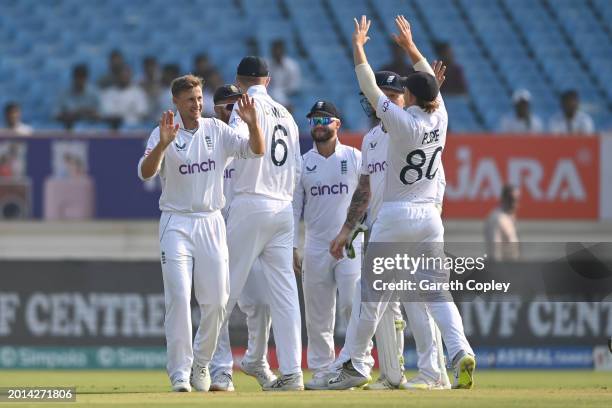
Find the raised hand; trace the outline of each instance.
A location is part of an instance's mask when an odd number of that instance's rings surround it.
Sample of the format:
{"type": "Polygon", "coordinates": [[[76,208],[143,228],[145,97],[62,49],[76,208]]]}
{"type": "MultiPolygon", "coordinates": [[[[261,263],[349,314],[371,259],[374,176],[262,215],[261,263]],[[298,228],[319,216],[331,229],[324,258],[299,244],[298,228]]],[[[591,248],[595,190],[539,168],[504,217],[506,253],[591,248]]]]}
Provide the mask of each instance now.
{"type": "Polygon", "coordinates": [[[238,110],[237,113],[242,120],[248,125],[255,125],[257,122],[257,117],[255,105],[253,98],[250,98],[247,94],[243,94],[237,102],[238,106],[238,110]]]}
{"type": "Polygon", "coordinates": [[[439,89],[445,80],[445,72],[447,67],[446,67],[442,61],[433,61],[432,65],[431,65],[435,75],[434,75],[437,81],[439,89]]]}
{"type": "Polygon", "coordinates": [[[366,16],[362,14],[360,22],[354,17],[355,29],[352,38],[353,44],[362,46],[370,39],[367,35],[371,24],[371,20],[368,20],[366,16]]]}
{"type": "Polygon", "coordinates": [[[402,48],[406,50],[414,45],[412,34],[409,22],[407,20],[403,15],[398,15],[395,19],[396,26],[398,29],[399,34],[392,34],[393,40],[402,48]]]}
{"type": "Polygon", "coordinates": [[[174,140],[178,132],[179,127],[179,123],[174,124],[174,112],[170,110],[162,113],[159,123],[160,143],[165,147],[171,144],[174,140]]]}

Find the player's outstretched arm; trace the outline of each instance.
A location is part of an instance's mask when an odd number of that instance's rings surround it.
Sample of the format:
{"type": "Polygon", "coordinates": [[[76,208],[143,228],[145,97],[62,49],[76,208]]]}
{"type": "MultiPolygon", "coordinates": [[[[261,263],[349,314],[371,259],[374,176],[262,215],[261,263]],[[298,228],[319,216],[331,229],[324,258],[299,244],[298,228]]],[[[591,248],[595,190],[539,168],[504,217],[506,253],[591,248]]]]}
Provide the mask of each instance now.
{"type": "Polygon", "coordinates": [[[408,55],[413,65],[420,61],[425,59],[414,42],[412,36],[410,25],[406,18],[402,15],[398,15],[395,19],[396,26],[398,30],[398,34],[392,34],[393,39],[408,55]]]}
{"type": "Polygon", "coordinates": [[[357,76],[360,88],[372,106],[376,108],[380,96],[384,95],[376,84],[374,73],[368,63],[364,47],[365,43],[369,40],[368,33],[371,23],[364,14],[359,21],[354,18],[355,29],[352,38],[355,69],[357,76]]]}
{"type": "Polygon", "coordinates": [[[362,220],[367,210],[371,194],[369,175],[365,175],[361,174],[358,185],[352,197],[345,222],[337,236],[330,244],[330,254],[337,259],[343,258],[343,251],[351,236],[353,230],[359,221],[362,220]]]}
{"type": "Polygon", "coordinates": [[[441,87],[444,82],[446,77],[445,76],[446,66],[442,61],[438,61],[434,60],[431,66],[438,84],[438,87],[441,88],[441,87]]]}
{"type": "Polygon", "coordinates": [[[174,122],[174,113],[171,111],[162,112],[162,116],[159,122],[159,132],[160,138],[159,142],[143,160],[141,166],[141,174],[144,179],[148,179],[154,176],[162,161],[165,149],[174,141],[178,132],[179,124],[174,122]]]}
{"type": "Polygon", "coordinates": [[[261,129],[258,122],[254,99],[245,94],[244,93],[238,101],[238,108],[237,113],[243,121],[247,124],[249,131],[249,145],[252,152],[258,155],[263,155],[265,151],[265,143],[262,130],[261,129]]]}

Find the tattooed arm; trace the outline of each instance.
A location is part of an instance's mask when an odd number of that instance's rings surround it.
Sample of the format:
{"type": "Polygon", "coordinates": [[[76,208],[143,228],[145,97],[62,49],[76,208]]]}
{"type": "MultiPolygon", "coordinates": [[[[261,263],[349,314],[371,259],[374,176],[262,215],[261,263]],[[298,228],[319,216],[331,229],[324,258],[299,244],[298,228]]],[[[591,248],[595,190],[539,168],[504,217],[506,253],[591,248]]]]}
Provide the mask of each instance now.
{"type": "Polygon", "coordinates": [[[358,186],[353,194],[344,225],[351,230],[355,227],[357,223],[361,221],[367,210],[371,194],[370,187],[369,175],[364,175],[360,175],[358,186]]]}
{"type": "Polygon", "coordinates": [[[370,188],[369,175],[365,175],[361,174],[358,185],[352,197],[345,223],[335,239],[330,244],[330,253],[337,259],[343,258],[343,250],[349,239],[353,229],[362,219],[367,210],[371,194],[370,188]]]}

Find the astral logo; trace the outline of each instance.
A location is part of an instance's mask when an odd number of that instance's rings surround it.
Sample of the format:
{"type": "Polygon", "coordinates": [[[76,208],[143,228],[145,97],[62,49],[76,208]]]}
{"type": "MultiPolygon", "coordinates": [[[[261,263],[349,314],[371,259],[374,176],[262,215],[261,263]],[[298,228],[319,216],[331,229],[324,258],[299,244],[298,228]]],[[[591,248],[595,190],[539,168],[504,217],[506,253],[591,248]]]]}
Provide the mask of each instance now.
{"type": "Polygon", "coordinates": [[[209,159],[208,161],[204,161],[200,163],[184,164],[179,166],[179,170],[180,174],[184,175],[189,174],[194,174],[203,172],[207,172],[211,170],[215,170],[215,161],[209,159]]]}
{"type": "Polygon", "coordinates": [[[327,185],[320,185],[311,187],[310,192],[312,196],[336,195],[343,194],[349,194],[349,188],[347,184],[341,182],[337,184],[327,185]]]}
{"type": "Polygon", "coordinates": [[[387,161],[382,161],[384,162],[369,163],[368,166],[368,172],[371,174],[377,173],[386,171],[387,165],[387,161]]]}

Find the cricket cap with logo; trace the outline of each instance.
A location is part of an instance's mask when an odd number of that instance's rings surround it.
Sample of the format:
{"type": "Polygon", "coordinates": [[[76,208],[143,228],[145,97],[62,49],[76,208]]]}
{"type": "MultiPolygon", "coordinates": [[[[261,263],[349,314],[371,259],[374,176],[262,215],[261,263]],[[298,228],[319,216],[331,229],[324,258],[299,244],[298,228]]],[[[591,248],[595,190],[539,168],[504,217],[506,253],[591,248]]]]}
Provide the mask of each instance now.
{"type": "Polygon", "coordinates": [[[334,104],[328,101],[323,100],[319,100],[313,105],[306,117],[310,118],[314,116],[323,116],[332,117],[340,119],[340,115],[337,109],[334,104]]]}
{"type": "Polygon", "coordinates": [[[227,84],[219,87],[215,90],[213,97],[214,105],[218,104],[223,101],[231,100],[240,97],[242,94],[240,88],[235,85],[231,84],[227,84]]]}

